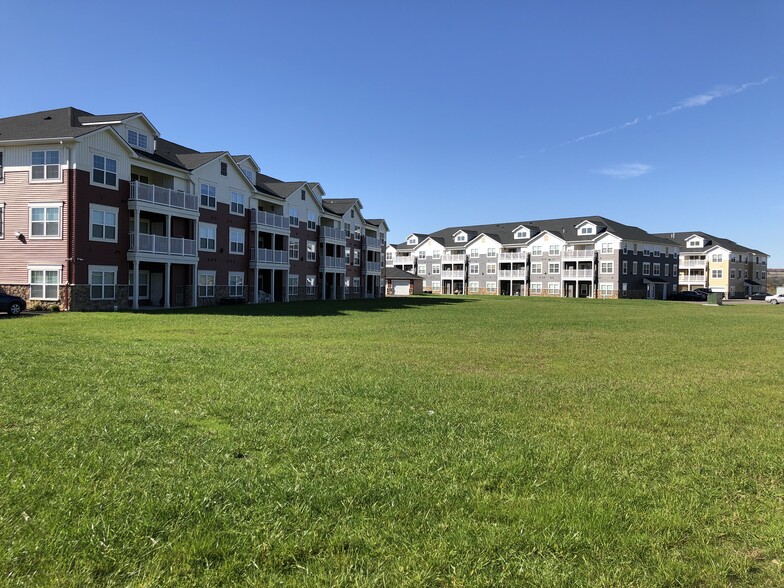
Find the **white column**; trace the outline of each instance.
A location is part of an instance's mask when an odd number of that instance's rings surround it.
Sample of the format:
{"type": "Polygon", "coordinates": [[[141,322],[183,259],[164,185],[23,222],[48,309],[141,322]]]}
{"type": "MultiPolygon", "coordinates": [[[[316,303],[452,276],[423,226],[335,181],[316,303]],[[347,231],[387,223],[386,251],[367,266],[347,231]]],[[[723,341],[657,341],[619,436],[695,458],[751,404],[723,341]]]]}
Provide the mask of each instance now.
{"type": "Polygon", "coordinates": [[[193,307],[196,307],[198,302],[198,265],[194,264],[192,267],[192,277],[193,275],[192,284],[192,299],[191,303],[193,307]]]}
{"type": "Polygon", "coordinates": [[[284,270],[284,300],[285,302],[289,302],[290,297],[289,296],[288,279],[289,275],[288,270],[284,270]]]}
{"type": "Polygon", "coordinates": [[[138,208],[134,212],[134,253],[136,258],[134,262],[134,266],[133,270],[134,274],[133,300],[132,307],[134,310],[138,310],[139,306],[139,262],[138,260],[140,244],[140,212],[138,208]]]}
{"type": "Polygon", "coordinates": [[[171,277],[171,263],[166,262],[165,266],[164,285],[164,308],[170,308],[170,299],[171,277]]]}

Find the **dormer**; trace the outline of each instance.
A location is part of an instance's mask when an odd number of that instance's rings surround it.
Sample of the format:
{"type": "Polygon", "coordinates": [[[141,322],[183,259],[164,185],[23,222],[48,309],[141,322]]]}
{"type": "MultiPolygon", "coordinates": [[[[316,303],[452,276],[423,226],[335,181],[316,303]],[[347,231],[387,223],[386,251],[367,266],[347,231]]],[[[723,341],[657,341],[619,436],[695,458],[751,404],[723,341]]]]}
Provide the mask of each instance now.
{"type": "Polygon", "coordinates": [[[409,245],[418,245],[419,241],[419,237],[415,234],[411,234],[407,237],[406,244],[409,245]]]}
{"type": "Polygon", "coordinates": [[[531,232],[529,228],[523,225],[520,225],[513,230],[513,236],[515,240],[524,240],[530,238],[531,232]]]}
{"type": "Polygon", "coordinates": [[[459,230],[452,235],[453,238],[456,243],[466,243],[468,240],[468,235],[465,231],[461,230],[459,230]]]}
{"type": "Polygon", "coordinates": [[[687,248],[704,248],[707,242],[708,241],[699,235],[695,234],[690,236],[686,240],[686,244],[687,248]]]}
{"type": "Polygon", "coordinates": [[[578,236],[594,236],[598,234],[603,227],[592,222],[587,220],[585,220],[575,226],[578,236]]]}
{"type": "Polygon", "coordinates": [[[255,185],[256,181],[256,174],[260,172],[260,168],[252,157],[248,155],[246,156],[232,156],[242,172],[251,183],[255,185]]]}
{"type": "Polygon", "coordinates": [[[116,127],[119,132],[131,147],[150,153],[154,153],[155,149],[155,141],[159,134],[157,130],[143,114],[139,114],[123,121],[122,127],[116,127]]]}

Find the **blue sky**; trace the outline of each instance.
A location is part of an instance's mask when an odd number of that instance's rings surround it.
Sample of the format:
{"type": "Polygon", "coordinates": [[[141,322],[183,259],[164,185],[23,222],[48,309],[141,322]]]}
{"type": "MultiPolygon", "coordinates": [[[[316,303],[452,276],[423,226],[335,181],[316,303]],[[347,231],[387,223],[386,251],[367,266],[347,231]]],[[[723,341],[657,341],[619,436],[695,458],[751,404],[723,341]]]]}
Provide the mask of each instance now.
{"type": "Polygon", "coordinates": [[[313,1],[253,2],[14,3],[4,8],[4,62],[0,117],[71,105],[96,113],[144,111],[166,138],[199,149],[251,153],[267,174],[289,180],[320,181],[330,197],[360,197],[369,217],[383,216],[391,226],[391,241],[400,241],[410,232],[430,232],[446,226],[598,214],[654,232],[703,230],[770,253],[772,266],[784,266],[784,2],[677,1],[613,2],[313,1]]]}

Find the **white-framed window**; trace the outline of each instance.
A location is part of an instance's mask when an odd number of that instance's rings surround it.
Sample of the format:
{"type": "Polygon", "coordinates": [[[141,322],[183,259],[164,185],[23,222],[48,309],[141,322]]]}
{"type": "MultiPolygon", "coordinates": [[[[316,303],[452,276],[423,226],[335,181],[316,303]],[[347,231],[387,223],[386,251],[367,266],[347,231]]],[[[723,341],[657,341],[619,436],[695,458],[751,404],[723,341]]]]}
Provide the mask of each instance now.
{"type": "Polygon", "coordinates": [[[718,263],[724,262],[723,261],[723,254],[719,253],[717,254],[712,254],[711,258],[711,262],[718,263]]]}
{"type": "Polygon", "coordinates": [[[207,208],[216,209],[217,205],[216,192],[216,187],[206,183],[200,183],[200,206],[207,208]]]}
{"type": "Polygon", "coordinates": [[[650,256],[651,252],[650,245],[646,243],[647,244],[643,244],[643,256],[650,256]]]}
{"type": "Polygon", "coordinates": [[[469,263],[469,274],[474,275],[478,275],[479,273],[479,264],[475,263],[471,263],[470,265],[469,263]]]}
{"type": "Polygon", "coordinates": [[[601,245],[601,253],[606,254],[610,254],[614,253],[614,247],[612,242],[603,242],[601,245]]]}
{"type": "Polygon", "coordinates": [[[90,296],[91,300],[115,300],[116,286],[117,266],[92,266],[88,266],[89,278],[90,296]]]}
{"type": "Polygon", "coordinates": [[[289,260],[299,260],[299,240],[294,238],[289,239],[289,260]]]}
{"type": "Polygon", "coordinates": [[[347,222],[343,222],[343,229],[347,240],[350,237],[351,231],[351,224],[347,222]]]}
{"type": "Polygon", "coordinates": [[[148,149],[149,140],[147,135],[132,129],[128,129],[128,141],[129,145],[135,146],[145,150],[148,149]]]}
{"type": "Polygon", "coordinates": [[[440,292],[441,290],[441,284],[440,280],[435,280],[431,282],[431,290],[434,292],[440,292]]]}
{"type": "Polygon", "coordinates": [[[442,255],[442,254],[441,250],[434,250],[432,253],[433,260],[434,259],[441,259],[442,255]]]}
{"type": "Polygon", "coordinates": [[[289,206],[289,222],[290,226],[297,227],[299,226],[299,213],[297,207],[289,206]]]}
{"type": "Polygon", "coordinates": [[[351,248],[347,246],[346,248],[345,246],[345,264],[347,265],[351,264],[351,248]]]}
{"type": "Polygon", "coordinates": [[[309,275],[305,277],[306,295],[316,295],[316,275],[309,275]]]}
{"type": "Polygon", "coordinates": [[[469,253],[469,257],[472,258],[479,258],[480,254],[479,253],[479,249],[477,248],[472,248],[469,253]]]}
{"type": "Polygon", "coordinates": [[[4,239],[4,207],[5,207],[4,203],[0,203],[0,239],[4,239]]]}
{"type": "Polygon", "coordinates": [[[94,241],[111,242],[116,243],[118,240],[117,232],[118,228],[118,208],[104,206],[96,204],[89,204],[91,224],[90,240],[94,241]]]}
{"type": "Polygon", "coordinates": [[[355,240],[360,241],[362,236],[362,229],[360,225],[356,225],[354,229],[354,238],[355,240]]]}
{"type": "Polygon", "coordinates": [[[230,253],[235,254],[244,254],[245,234],[244,229],[230,228],[229,235],[229,245],[230,253]]]}
{"type": "Polygon", "coordinates": [[[354,294],[359,294],[361,291],[361,279],[358,277],[354,277],[352,281],[353,283],[353,290],[354,294]]]}
{"type": "MultiPolygon", "coordinates": [[[[149,292],[150,274],[148,270],[139,270],[139,277],[138,298],[141,300],[149,299],[149,292]]],[[[134,273],[132,267],[129,270],[129,299],[133,299],[134,279],[134,273]]]]}
{"type": "Polygon", "coordinates": [[[347,276],[344,279],[344,285],[345,291],[346,293],[350,292],[351,284],[351,278],[347,276]]]}
{"type": "Polygon", "coordinates": [[[628,252],[628,243],[624,242],[622,246],[622,250],[624,254],[627,254],[628,252]]]}
{"type": "Polygon", "coordinates": [[[496,274],[497,268],[497,264],[493,263],[488,263],[486,266],[486,273],[490,275],[495,274],[496,274]]]}
{"type": "Polygon", "coordinates": [[[594,230],[592,226],[584,226],[580,228],[580,234],[582,235],[586,235],[593,234],[594,230]]]}
{"type": "Polygon", "coordinates": [[[665,263],[663,266],[664,272],[665,277],[669,276],[670,265],[665,263]]]}
{"type": "Polygon", "coordinates": [[[199,270],[198,273],[198,296],[201,298],[215,298],[215,281],[216,271],[199,270]]]}
{"type": "Polygon", "coordinates": [[[520,229],[522,230],[517,230],[514,234],[514,238],[517,239],[524,239],[528,237],[528,233],[527,230],[524,230],[520,229]]]}
{"type": "Polygon", "coordinates": [[[134,182],[139,182],[145,184],[149,184],[149,178],[148,176],[136,173],[131,173],[131,181],[134,182]]]}
{"type": "Polygon", "coordinates": [[[353,251],[353,263],[355,266],[359,266],[360,264],[361,259],[360,250],[355,248],[353,251]]]}
{"type": "Polygon", "coordinates": [[[100,155],[93,154],[93,165],[91,183],[93,184],[116,188],[117,186],[117,160],[100,155]]]}
{"type": "Polygon", "coordinates": [[[703,245],[702,244],[701,240],[695,239],[687,242],[687,247],[700,247],[703,245]]]}
{"type": "Polygon", "coordinates": [[[306,245],[306,260],[315,262],[317,257],[317,243],[313,241],[308,241],[306,245]]]}
{"type": "Polygon", "coordinates": [[[536,256],[541,256],[542,254],[542,246],[538,245],[534,246],[532,246],[531,251],[531,255],[536,256]]]}
{"type": "Polygon", "coordinates": [[[60,238],[62,203],[29,203],[29,234],[32,239],[48,239],[60,238]]]}
{"type": "Polygon", "coordinates": [[[392,261],[394,257],[394,256],[393,252],[388,252],[390,251],[386,252],[386,260],[388,261],[392,261]]]}
{"type": "Polygon", "coordinates": [[[465,234],[460,234],[456,236],[455,241],[458,242],[466,242],[467,240],[467,235],[465,234]]]}
{"type": "Polygon", "coordinates": [[[477,281],[470,281],[468,285],[468,289],[469,293],[477,293],[479,290],[479,282],[477,281]]]}
{"type": "Polygon", "coordinates": [[[561,264],[558,262],[549,262],[548,265],[548,273],[551,274],[560,274],[560,270],[561,264]]]}
{"type": "Polygon", "coordinates": [[[441,265],[439,264],[434,264],[432,267],[432,274],[435,275],[440,275],[441,265]]]}
{"type": "Polygon", "coordinates": [[[642,275],[645,276],[650,275],[650,262],[643,262],[642,267],[642,275]]]}
{"type": "Polygon", "coordinates": [[[235,191],[231,191],[230,213],[240,215],[244,215],[245,209],[245,198],[244,194],[235,191]]]}
{"type": "Polygon", "coordinates": [[[622,263],[622,273],[623,275],[627,275],[628,271],[628,261],[624,260],[622,263]]]}
{"type": "Polygon", "coordinates": [[[531,273],[534,274],[541,274],[542,272],[542,263],[540,262],[535,262],[531,263],[531,273]]]}
{"type": "Polygon", "coordinates": [[[549,254],[552,255],[560,255],[560,245],[555,244],[549,246],[549,254]]]}
{"type": "Polygon", "coordinates": [[[715,279],[721,279],[723,276],[723,270],[721,269],[715,269],[711,270],[711,277],[715,279]]]}
{"type": "Polygon", "coordinates": [[[558,282],[549,282],[548,285],[548,294],[552,295],[556,295],[560,294],[560,283],[558,282]]]}
{"type": "Polygon", "coordinates": [[[486,289],[489,294],[495,294],[497,290],[497,282],[486,282],[486,289]]]}
{"type": "Polygon", "coordinates": [[[228,277],[229,296],[237,298],[244,296],[244,279],[245,277],[243,272],[229,272],[228,277]]]}
{"type": "Polygon", "coordinates": [[[613,294],[613,283],[600,283],[600,296],[604,298],[611,297],[613,294]]]}
{"type": "Polygon", "coordinates": [[[30,289],[30,300],[46,300],[55,301],[59,299],[60,266],[28,266],[30,289]]]}
{"type": "Polygon", "coordinates": [[[654,263],[653,266],[653,276],[657,277],[661,275],[661,268],[659,263],[654,263]]]}
{"type": "Polygon", "coordinates": [[[612,274],[614,270],[614,266],[613,262],[601,262],[600,267],[600,273],[605,274],[612,274]]]}
{"type": "Polygon", "coordinates": [[[427,271],[427,267],[426,264],[422,264],[417,266],[417,275],[426,275],[427,271]]]}
{"type": "Polygon", "coordinates": [[[540,283],[531,283],[531,293],[534,294],[541,294],[542,290],[542,284],[540,283]]]}
{"type": "Polygon", "coordinates": [[[289,275],[288,282],[288,290],[289,296],[297,296],[299,292],[299,288],[298,284],[299,280],[299,275],[289,275]]]}
{"type": "Polygon", "coordinates": [[[31,181],[43,181],[60,180],[60,152],[57,150],[38,150],[31,152],[31,181]]]}
{"type": "MultiPolygon", "coordinates": [[[[407,244],[410,245],[414,245],[418,244],[418,239],[416,236],[412,236],[407,239],[407,244]]],[[[350,230],[350,224],[346,222],[346,227],[347,237],[350,230]]]]}
{"type": "Polygon", "coordinates": [[[199,250],[214,252],[216,251],[216,244],[217,226],[213,224],[203,223],[199,222],[199,250]]]}
{"type": "Polygon", "coordinates": [[[660,257],[661,253],[661,247],[657,245],[655,245],[653,249],[653,256],[656,257],[660,257]]]}
{"type": "Polygon", "coordinates": [[[488,248],[487,251],[487,257],[489,258],[493,258],[497,257],[497,249],[495,248],[488,248]]]}
{"type": "Polygon", "coordinates": [[[246,168],[242,167],[241,169],[243,173],[246,177],[251,183],[255,184],[255,173],[253,170],[246,168]]]}
{"type": "Polygon", "coordinates": [[[426,251],[422,250],[421,249],[418,253],[418,259],[423,260],[427,259],[426,258],[426,251]]]}
{"type": "Polygon", "coordinates": [[[314,213],[308,212],[307,215],[307,229],[313,231],[317,229],[318,220],[318,216],[314,213]]]}

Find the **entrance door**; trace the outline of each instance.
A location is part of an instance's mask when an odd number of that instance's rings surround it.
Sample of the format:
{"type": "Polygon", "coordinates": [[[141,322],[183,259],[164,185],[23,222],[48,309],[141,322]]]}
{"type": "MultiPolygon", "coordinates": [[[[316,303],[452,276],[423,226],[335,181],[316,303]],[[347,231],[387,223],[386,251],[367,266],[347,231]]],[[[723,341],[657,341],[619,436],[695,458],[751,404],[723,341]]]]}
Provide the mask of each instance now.
{"type": "Polygon", "coordinates": [[[579,297],[583,298],[587,298],[589,295],[589,284],[585,283],[581,283],[579,286],[579,297]]]}
{"type": "Polygon", "coordinates": [[[652,283],[647,285],[647,298],[650,300],[655,299],[655,284],[652,284],[652,283]]]}

